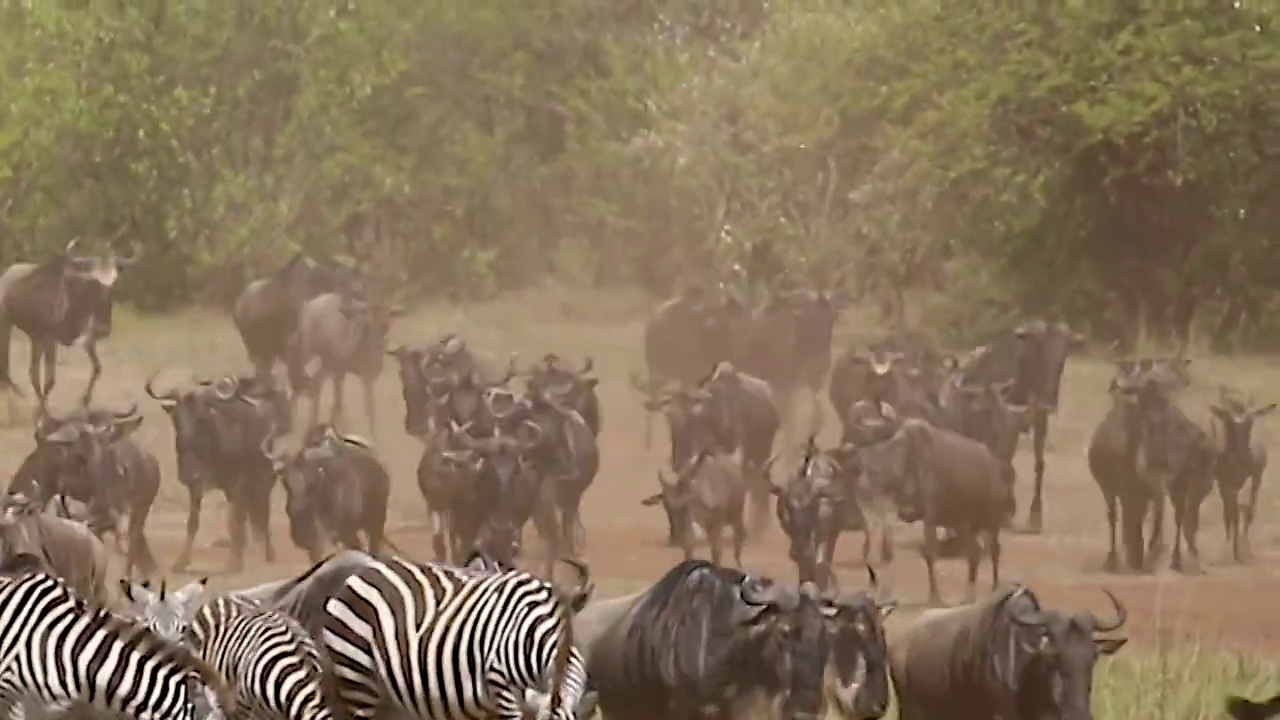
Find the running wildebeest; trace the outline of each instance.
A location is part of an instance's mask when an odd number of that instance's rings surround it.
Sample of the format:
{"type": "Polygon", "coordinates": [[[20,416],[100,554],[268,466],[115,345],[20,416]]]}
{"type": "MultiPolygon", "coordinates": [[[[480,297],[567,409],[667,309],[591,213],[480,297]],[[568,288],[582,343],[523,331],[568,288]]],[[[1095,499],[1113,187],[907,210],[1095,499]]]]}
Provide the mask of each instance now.
{"type": "Polygon", "coordinates": [[[1233,562],[1240,562],[1249,555],[1248,537],[1256,509],[1259,490],[1268,459],[1266,447],[1253,432],[1254,420],[1276,410],[1275,402],[1257,407],[1252,398],[1242,401],[1223,388],[1220,401],[1209,408],[1218,422],[1213,427],[1213,438],[1218,454],[1215,471],[1223,507],[1224,526],[1233,562]],[[1240,494],[1248,485],[1248,498],[1241,505],[1240,494]]]}
{"type": "Polygon", "coordinates": [[[925,611],[889,647],[889,663],[901,720],[931,720],[938,718],[977,720],[1053,717],[1086,720],[1091,717],[1090,704],[1094,667],[1099,657],[1114,655],[1128,639],[1096,636],[1100,633],[1112,632],[1123,626],[1127,617],[1123,605],[1106,589],[1117,615],[1113,621],[1102,621],[1087,611],[1072,614],[1043,608],[1030,589],[1020,585],[970,605],[925,611]]]}
{"type": "Polygon", "coordinates": [[[112,255],[97,257],[76,255],[77,241],[71,240],[60,255],[41,264],[19,263],[10,266],[0,277],[0,390],[19,392],[10,375],[9,364],[10,337],[13,327],[21,330],[30,340],[29,378],[38,400],[38,410],[44,410],[56,381],[57,346],[70,347],[79,340],[91,364],[91,374],[81,402],[89,405],[102,368],[96,344],[110,335],[113,309],[112,291],[121,271],[134,263],[135,258],[112,255]]]}
{"type": "Polygon", "coordinates": [[[336,292],[360,297],[364,295],[364,281],[359,272],[330,259],[315,259],[299,251],[287,263],[270,275],[250,282],[235,301],[232,317],[259,378],[270,377],[276,361],[287,362],[290,342],[296,330],[302,306],[309,300],[323,293],[336,292]]]}
{"type": "Polygon", "coordinates": [[[267,562],[274,562],[275,554],[270,535],[270,495],[275,483],[272,461],[263,450],[272,440],[288,431],[290,414],[288,392],[274,387],[271,376],[245,378],[225,377],[183,392],[171,390],[159,395],[153,388],[154,373],[144,386],[148,395],[159,402],[173,424],[179,482],[188,490],[189,500],[185,542],[173,569],[180,571],[189,564],[194,539],[199,527],[203,497],[206,490],[221,490],[227,498],[231,552],[230,566],[235,573],[242,569],[246,524],[250,524],[262,543],[267,562]]]}
{"type": "MultiPolygon", "coordinates": [[[[596,438],[588,422],[578,410],[562,403],[543,385],[534,382],[528,389],[523,405],[527,407],[532,420],[542,429],[540,446],[533,454],[544,484],[549,484],[560,515],[558,525],[562,536],[556,544],[556,553],[576,556],[585,546],[585,528],[581,519],[581,498],[594,482],[600,467],[600,453],[596,438]]],[[[495,390],[485,394],[490,415],[498,412],[492,405],[499,391],[495,390]]]]}
{"type": "Polygon", "coordinates": [[[8,493],[22,493],[46,504],[55,494],[68,496],[86,504],[94,531],[102,531],[122,516],[128,517],[125,572],[136,570],[144,576],[154,572],[155,564],[145,533],[145,525],[160,484],[160,468],[155,456],[140,446],[131,436],[143,422],[136,405],[123,412],[92,410],[64,418],[43,416],[37,421],[34,432],[36,447],[23,462],[9,487],[8,493]]]}
{"type": "Polygon", "coordinates": [[[581,369],[575,370],[565,367],[555,354],[547,354],[540,365],[535,365],[526,371],[528,395],[542,394],[559,404],[577,411],[586,422],[594,436],[598,437],[602,426],[600,405],[596,390],[599,380],[589,376],[595,365],[590,357],[585,360],[581,369]]]}
{"type": "Polygon", "coordinates": [[[853,708],[855,718],[879,718],[884,714],[889,693],[884,669],[884,639],[879,623],[893,603],[877,603],[870,593],[848,593],[835,598],[819,594],[812,584],[803,584],[798,591],[700,560],[686,560],[676,565],[647,590],[631,596],[591,602],[574,618],[575,638],[583,652],[604,715],[615,720],[645,720],[656,717],[684,720],[712,717],[736,717],[750,700],[781,701],[784,720],[821,717],[825,666],[833,654],[847,653],[836,665],[846,668],[860,666],[864,672],[846,687],[841,704],[853,708]],[[874,624],[855,646],[833,647],[833,642],[853,639],[840,633],[844,625],[874,624]]]}
{"type": "Polygon", "coordinates": [[[817,448],[815,438],[811,436],[797,473],[783,486],[771,485],[771,492],[777,497],[776,512],[781,527],[789,540],[789,556],[796,565],[800,582],[813,581],[823,590],[831,588],[837,581],[832,567],[835,548],[841,531],[866,528],[866,524],[852,494],[844,486],[842,469],[832,457],[817,448]]]}
{"type": "Polygon", "coordinates": [[[374,556],[381,552],[384,541],[386,516],[391,480],[385,468],[365,442],[358,437],[338,434],[331,425],[317,425],[308,431],[302,447],[291,456],[264,447],[263,451],[271,458],[275,475],[280,478],[286,493],[286,513],[289,519],[290,535],[295,545],[307,552],[312,563],[323,558],[323,550],[330,540],[348,549],[365,550],[374,556]],[[361,543],[359,535],[362,531],[368,543],[361,543]]]}
{"type": "Polygon", "coordinates": [[[399,309],[390,307],[379,301],[349,297],[335,293],[324,293],[306,302],[300,310],[290,365],[290,379],[296,393],[311,395],[311,426],[317,425],[322,386],[325,380],[331,380],[333,396],[330,423],[337,424],[343,413],[345,376],[349,373],[356,375],[361,382],[371,437],[376,439],[376,416],[373,383],[383,370],[384,346],[392,318],[399,314],[399,309]],[[318,358],[320,367],[314,376],[308,375],[306,368],[310,361],[318,358]]]}
{"type": "Polygon", "coordinates": [[[703,530],[713,564],[721,565],[721,533],[727,525],[731,533],[735,566],[742,567],[741,554],[746,538],[745,513],[746,491],[742,465],[736,455],[720,452],[702,451],[681,468],[675,480],[669,481],[660,469],[658,475],[661,491],[640,501],[643,506],[650,507],[661,504],[666,512],[673,532],[687,560],[693,557],[694,524],[703,530]]]}
{"type": "Polygon", "coordinates": [[[961,384],[976,386],[996,385],[1012,380],[1013,384],[1006,397],[1009,402],[1030,408],[1035,471],[1034,492],[1029,511],[1028,528],[1034,533],[1042,530],[1043,482],[1045,465],[1044,454],[1049,425],[1048,418],[1057,410],[1062,377],[1068,355],[1083,345],[1083,337],[1075,332],[1064,322],[1049,323],[1042,320],[1032,320],[1012,330],[1000,332],[985,345],[989,350],[965,369],[961,384]]]}
{"type": "Polygon", "coordinates": [[[938,527],[948,527],[956,530],[962,546],[967,549],[968,571],[967,598],[976,597],[976,582],[981,554],[980,537],[985,535],[992,569],[992,587],[998,586],[1001,551],[998,535],[1013,507],[1013,494],[1000,463],[984,445],[949,430],[933,427],[924,421],[910,418],[903,421],[891,439],[856,450],[856,460],[862,473],[859,483],[893,497],[903,520],[908,522],[921,521],[925,533],[922,554],[929,577],[929,601],[940,605],[934,566],[939,553],[938,527]]]}

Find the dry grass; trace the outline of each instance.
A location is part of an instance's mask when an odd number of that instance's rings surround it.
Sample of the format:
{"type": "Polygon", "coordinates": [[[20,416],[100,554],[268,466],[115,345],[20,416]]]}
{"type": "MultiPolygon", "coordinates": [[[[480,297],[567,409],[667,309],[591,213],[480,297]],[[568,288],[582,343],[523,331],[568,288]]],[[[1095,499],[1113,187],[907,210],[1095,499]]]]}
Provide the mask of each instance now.
{"type": "MultiPolygon", "coordinates": [[[[1098,585],[1113,587],[1131,608],[1131,646],[1099,664],[1094,691],[1095,717],[1115,720],[1221,717],[1222,697],[1229,692],[1260,698],[1277,689],[1272,666],[1256,659],[1280,648],[1280,625],[1274,626],[1270,598],[1279,587],[1277,559],[1267,549],[1280,532],[1278,493],[1266,488],[1254,538],[1258,561],[1246,567],[1226,567],[1216,560],[1221,536],[1216,497],[1205,503],[1202,540],[1209,576],[1185,579],[1165,572],[1155,577],[1101,576],[1095,570],[1105,550],[1101,504],[1083,461],[1084,448],[1109,402],[1103,390],[1112,372],[1108,361],[1085,357],[1069,363],[1061,413],[1055,418],[1050,443],[1045,536],[1009,538],[1005,578],[1025,580],[1056,606],[1103,608],[1098,585]]],[[[456,329],[474,346],[499,359],[517,351],[529,362],[552,350],[574,363],[587,354],[595,359],[604,409],[603,470],[584,503],[591,561],[603,596],[632,591],[651,581],[679,556],[658,543],[663,521],[637,503],[654,485],[653,474],[665,449],[665,430],[657,423],[654,450],[643,449],[637,398],[627,379],[632,371],[642,371],[641,328],[651,301],[629,293],[586,293],[550,287],[471,307],[432,306],[397,321],[392,343],[422,343],[456,329]]],[[[105,374],[98,400],[106,405],[139,401],[147,417],[138,438],[160,458],[166,479],[147,530],[164,563],[173,560],[181,534],[187,496],[175,479],[168,419],[141,392],[149,372],[164,364],[162,384],[235,371],[247,366],[238,336],[223,313],[191,310],[164,317],[141,317],[120,309],[114,336],[104,349],[105,374]]],[[[428,558],[431,550],[422,529],[423,505],[412,476],[421,448],[401,431],[402,407],[392,362],[377,385],[379,452],[395,479],[390,527],[397,544],[416,557],[428,558]]],[[[1269,358],[1195,358],[1196,396],[1203,402],[1224,380],[1244,391],[1280,395],[1280,375],[1269,358]]],[[[214,584],[241,587],[303,568],[302,555],[290,546],[278,493],[274,526],[277,549],[285,556],[275,567],[264,566],[256,546],[249,550],[250,569],[244,575],[215,577],[214,584]]],[[[783,541],[776,534],[747,548],[748,569],[791,578],[783,541]]],[[[26,416],[0,432],[0,475],[10,475],[32,444],[26,416]]],[[[893,568],[895,591],[906,604],[923,595],[922,574],[913,552],[902,552],[893,568]]],[[[87,377],[86,361],[77,350],[62,364],[54,405],[70,406],[87,377]]],[[[880,331],[857,310],[845,316],[838,333],[838,349],[870,339],[880,331]]],[[[224,531],[221,502],[207,500],[198,547],[224,531]]],[[[346,428],[368,435],[357,383],[349,382],[346,428]]],[[[195,573],[216,572],[224,562],[224,550],[197,551],[195,573]]],[[[943,595],[958,596],[962,568],[953,563],[943,567],[943,595]]],[[[1019,500],[1025,510],[1031,453],[1019,453],[1019,500]]],[[[22,341],[12,353],[15,377],[25,380],[26,350],[22,341]]],[[[863,570],[844,562],[839,569],[847,584],[861,583],[863,570]]],[[[861,538],[843,542],[838,557],[856,557],[861,538]]],[[[916,534],[901,529],[898,544],[916,534]]],[[[894,624],[910,620],[905,610],[894,624]]],[[[836,432],[828,421],[824,436],[836,432]]]]}

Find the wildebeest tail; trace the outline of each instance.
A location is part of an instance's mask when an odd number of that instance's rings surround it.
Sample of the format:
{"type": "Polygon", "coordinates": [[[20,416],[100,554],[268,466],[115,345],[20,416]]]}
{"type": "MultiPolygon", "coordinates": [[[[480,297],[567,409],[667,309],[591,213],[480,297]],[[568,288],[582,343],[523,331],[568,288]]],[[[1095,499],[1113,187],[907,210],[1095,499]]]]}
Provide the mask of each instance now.
{"type": "Polygon", "coordinates": [[[1262,702],[1254,702],[1241,697],[1229,696],[1226,703],[1227,714],[1236,720],[1263,720],[1280,714],[1280,694],[1262,702]]]}

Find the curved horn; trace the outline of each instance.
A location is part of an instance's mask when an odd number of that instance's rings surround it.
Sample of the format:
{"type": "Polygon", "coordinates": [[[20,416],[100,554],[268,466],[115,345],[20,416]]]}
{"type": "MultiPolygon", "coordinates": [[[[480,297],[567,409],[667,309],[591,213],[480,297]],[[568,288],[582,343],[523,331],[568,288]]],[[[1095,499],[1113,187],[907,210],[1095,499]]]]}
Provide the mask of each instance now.
{"type": "Polygon", "coordinates": [[[1110,622],[1102,622],[1090,612],[1088,616],[1092,622],[1093,626],[1094,632],[1110,632],[1118,629],[1125,624],[1127,618],[1127,614],[1123,605],[1111,591],[1102,587],[1102,591],[1107,595],[1111,602],[1115,611],[1116,615],[1115,619],[1110,622]]]}
{"type": "Polygon", "coordinates": [[[873,594],[878,590],[879,584],[877,575],[872,566],[869,563],[866,567],[868,576],[869,588],[873,594]]]}
{"type": "Polygon", "coordinates": [[[594,586],[589,567],[586,563],[575,558],[565,556],[558,559],[563,563],[573,568],[578,578],[578,585],[570,595],[573,604],[577,606],[583,605],[594,591],[594,586]]]}
{"type": "Polygon", "coordinates": [[[535,447],[541,443],[545,436],[545,430],[538,424],[531,420],[527,420],[521,425],[532,427],[535,432],[533,439],[527,442],[522,443],[526,449],[535,447]]]}
{"type": "Polygon", "coordinates": [[[175,401],[179,398],[176,390],[169,390],[163,395],[159,395],[154,391],[153,386],[154,381],[163,367],[158,368],[149,376],[144,384],[144,389],[148,396],[158,401],[164,401],[168,400],[175,401]]]}
{"type": "Polygon", "coordinates": [[[594,362],[592,357],[587,356],[582,367],[577,374],[581,376],[589,374],[594,368],[594,362]]]}
{"type": "Polygon", "coordinates": [[[215,394],[217,398],[224,401],[229,400],[234,396],[237,388],[237,383],[232,379],[228,377],[224,377],[218,379],[213,385],[215,394]]]}
{"type": "Polygon", "coordinates": [[[746,603],[753,605],[768,605],[777,603],[779,599],[779,586],[776,584],[771,584],[762,588],[756,583],[746,582],[741,587],[741,596],[746,603]]]}
{"type": "Polygon", "coordinates": [[[505,385],[518,374],[518,370],[517,366],[518,360],[518,353],[512,353],[509,359],[509,364],[504,378],[495,384],[498,385],[505,385]]]}
{"type": "Polygon", "coordinates": [[[134,401],[128,410],[121,413],[112,412],[113,418],[117,421],[122,421],[130,419],[137,416],[138,412],[138,404],[134,401]]]}
{"type": "MultiPolygon", "coordinates": [[[[1046,614],[1038,610],[1024,610],[1020,611],[1011,609],[1008,614],[1010,618],[1015,624],[1027,627],[1033,627],[1038,628],[1043,626],[1047,622],[1048,618],[1046,614]]],[[[1009,600],[1019,591],[1015,590],[1010,593],[1009,600]]]]}

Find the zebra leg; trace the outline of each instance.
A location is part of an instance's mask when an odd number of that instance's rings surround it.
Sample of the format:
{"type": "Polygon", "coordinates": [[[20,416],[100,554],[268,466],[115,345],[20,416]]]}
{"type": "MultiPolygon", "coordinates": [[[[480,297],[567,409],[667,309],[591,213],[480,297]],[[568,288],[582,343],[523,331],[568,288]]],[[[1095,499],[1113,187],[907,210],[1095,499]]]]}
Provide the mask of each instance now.
{"type": "Polygon", "coordinates": [[[188,515],[186,525],[186,535],[183,547],[173,567],[174,571],[180,572],[185,570],[190,563],[193,542],[199,528],[203,496],[203,487],[188,487],[189,494],[188,515]]]}

